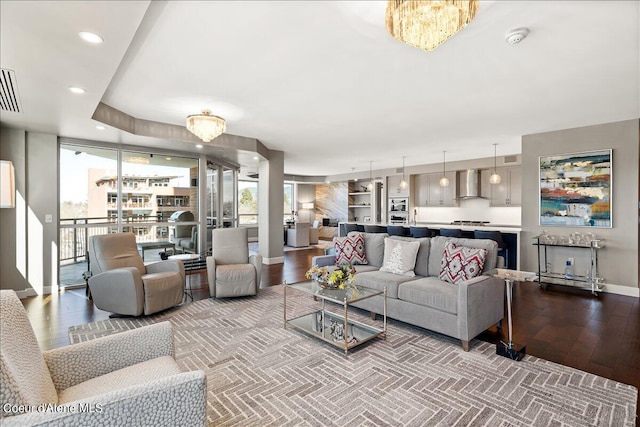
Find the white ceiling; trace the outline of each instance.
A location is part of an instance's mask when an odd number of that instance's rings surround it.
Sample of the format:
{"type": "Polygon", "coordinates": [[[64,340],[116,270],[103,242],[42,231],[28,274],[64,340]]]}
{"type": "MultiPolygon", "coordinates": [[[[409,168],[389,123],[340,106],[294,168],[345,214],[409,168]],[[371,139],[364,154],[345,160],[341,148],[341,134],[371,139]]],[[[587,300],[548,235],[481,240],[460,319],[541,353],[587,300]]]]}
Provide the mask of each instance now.
{"type": "MultiPolygon", "coordinates": [[[[267,148],[285,152],[285,173],[299,175],[328,175],[369,170],[369,160],[375,169],[399,167],[405,155],[407,166],[440,162],[445,149],[449,161],[493,156],[493,143],[498,143],[498,155],[520,153],[521,135],[640,117],[640,4],[636,1],[509,1],[482,2],[478,16],[469,26],[431,53],[418,50],[391,38],[384,29],[384,1],[284,1],[226,2],[222,1],[120,2],[79,1],[31,2],[1,1],[0,66],[16,71],[24,114],[1,112],[2,125],[71,137],[199,152],[192,143],[160,140],[129,134],[114,128],[98,131],[91,117],[100,101],[134,117],[184,126],[185,117],[207,107],[227,120],[227,133],[259,139],[267,148]],[[530,36],[516,46],[504,42],[505,31],[518,27],[528,27],[530,36]],[[77,38],[78,31],[93,31],[104,37],[104,44],[94,47],[77,38]],[[74,84],[88,90],[79,97],[66,90],[74,84]]],[[[240,156],[244,169],[256,169],[252,156],[240,156]]],[[[217,156],[217,150],[205,146],[205,152],[217,156]]]]}

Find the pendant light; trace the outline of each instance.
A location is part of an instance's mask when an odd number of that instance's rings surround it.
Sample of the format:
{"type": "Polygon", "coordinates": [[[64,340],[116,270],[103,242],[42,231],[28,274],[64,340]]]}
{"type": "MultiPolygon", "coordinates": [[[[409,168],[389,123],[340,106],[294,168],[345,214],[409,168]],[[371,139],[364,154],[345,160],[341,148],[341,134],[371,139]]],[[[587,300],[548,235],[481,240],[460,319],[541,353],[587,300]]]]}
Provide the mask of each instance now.
{"type": "Polygon", "coordinates": [[[501,181],[501,177],[498,173],[497,175],[496,166],[496,149],[497,143],[494,143],[494,168],[493,173],[490,177],[490,180],[489,180],[491,184],[499,184],[501,181]]]}
{"type": "Polygon", "coordinates": [[[369,183],[367,186],[369,192],[370,190],[370,193],[373,189],[372,169],[372,161],[370,161],[370,170],[369,179],[369,183]]]}
{"type": "Polygon", "coordinates": [[[445,187],[449,185],[449,180],[446,176],[446,170],[445,166],[446,162],[446,151],[443,151],[443,175],[439,182],[440,186],[445,187]]]}
{"type": "Polygon", "coordinates": [[[400,189],[406,189],[408,184],[407,183],[405,177],[405,160],[406,156],[403,156],[402,177],[402,179],[400,183],[400,189]]]}

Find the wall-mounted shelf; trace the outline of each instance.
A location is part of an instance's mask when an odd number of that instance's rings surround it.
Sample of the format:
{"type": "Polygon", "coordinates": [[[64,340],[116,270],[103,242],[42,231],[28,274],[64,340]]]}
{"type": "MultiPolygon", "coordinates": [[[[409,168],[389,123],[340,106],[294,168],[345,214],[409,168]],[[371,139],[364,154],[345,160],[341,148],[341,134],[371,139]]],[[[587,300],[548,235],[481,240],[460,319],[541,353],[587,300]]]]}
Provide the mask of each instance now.
{"type": "Polygon", "coordinates": [[[541,289],[546,289],[547,285],[557,285],[568,286],[581,289],[588,290],[595,296],[604,289],[604,279],[598,275],[598,250],[604,247],[604,241],[595,239],[591,241],[588,245],[582,245],[559,243],[550,243],[541,241],[540,236],[535,236],[533,245],[538,246],[538,282],[541,289]],[[548,271],[548,248],[555,247],[582,249],[586,249],[590,251],[590,262],[589,275],[575,275],[570,279],[565,277],[564,274],[548,271]]]}
{"type": "Polygon", "coordinates": [[[359,182],[349,182],[348,199],[348,221],[360,221],[367,217],[371,218],[372,214],[372,192],[364,190],[368,184],[368,182],[357,181],[359,182]]]}

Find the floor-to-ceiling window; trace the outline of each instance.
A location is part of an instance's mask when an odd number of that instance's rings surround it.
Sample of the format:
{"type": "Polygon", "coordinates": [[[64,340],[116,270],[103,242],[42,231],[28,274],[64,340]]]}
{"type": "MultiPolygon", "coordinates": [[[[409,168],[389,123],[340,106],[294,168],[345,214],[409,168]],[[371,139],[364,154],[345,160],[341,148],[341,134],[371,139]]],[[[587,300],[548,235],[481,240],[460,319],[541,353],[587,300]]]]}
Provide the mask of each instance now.
{"type": "Polygon", "coordinates": [[[254,225],[258,224],[258,181],[240,180],[238,182],[238,213],[239,225],[254,225]]]}
{"type": "MultiPolygon", "coordinates": [[[[198,224],[198,179],[199,163],[197,158],[182,157],[147,151],[138,151],[60,143],[60,243],[60,285],[84,284],[82,273],[90,270],[87,260],[87,245],[89,236],[123,231],[134,233],[138,242],[173,241],[180,251],[180,239],[192,239],[193,230],[198,224]]],[[[149,253],[146,258],[159,257],[159,253],[149,253]]]]}
{"type": "Polygon", "coordinates": [[[295,214],[294,191],[294,183],[284,183],[284,197],[283,195],[284,203],[283,209],[284,217],[284,223],[294,221],[295,214]]]}
{"type": "Polygon", "coordinates": [[[238,223],[237,210],[237,171],[233,169],[225,168],[223,170],[223,192],[222,196],[223,204],[223,227],[236,227],[238,223]]]}

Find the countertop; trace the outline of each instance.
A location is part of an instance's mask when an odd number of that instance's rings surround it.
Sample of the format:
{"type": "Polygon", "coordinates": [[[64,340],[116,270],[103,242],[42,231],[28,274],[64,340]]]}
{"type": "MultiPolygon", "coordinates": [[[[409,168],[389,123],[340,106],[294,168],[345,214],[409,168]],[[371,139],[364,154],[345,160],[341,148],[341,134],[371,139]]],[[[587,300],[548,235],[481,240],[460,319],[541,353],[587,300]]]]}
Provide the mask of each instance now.
{"type": "MultiPolygon", "coordinates": [[[[510,233],[519,234],[521,231],[521,226],[517,225],[512,225],[490,224],[482,226],[468,225],[454,225],[449,223],[427,222],[422,222],[418,221],[414,226],[423,226],[436,229],[445,228],[459,229],[467,231],[472,231],[477,229],[491,231],[498,231],[506,233],[510,233]]],[[[393,224],[352,221],[340,222],[341,223],[346,223],[364,225],[379,225],[383,226],[392,225],[401,225],[405,227],[409,227],[415,224],[393,224]]]]}

